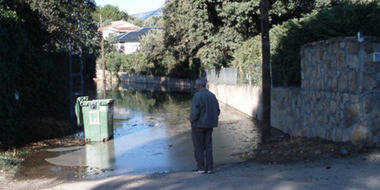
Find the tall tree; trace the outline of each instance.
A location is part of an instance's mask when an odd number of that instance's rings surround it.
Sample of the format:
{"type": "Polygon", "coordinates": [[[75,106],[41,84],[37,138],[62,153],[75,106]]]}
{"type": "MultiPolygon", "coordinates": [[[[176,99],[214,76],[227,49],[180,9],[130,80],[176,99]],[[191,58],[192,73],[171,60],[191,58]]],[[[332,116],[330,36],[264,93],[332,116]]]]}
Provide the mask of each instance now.
{"type": "MultiPolygon", "coordinates": [[[[165,43],[167,49],[171,51],[176,58],[179,66],[188,69],[193,65],[195,60],[200,60],[203,67],[218,67],[227,66],[231,60],[233,52],[244,41],[256,35],[260,34],[261,30],[259,5],[261,0],[172,0],[167,2],[163,11],[164,15],[165,43]]],[[[303,15],[317,9],[320,4],[317,0],[271,0],[268,2],[270,7],[269,16],[269,26],[280,24],[292,18],[299,18],[303,15]]]]}
{"type": "Polygon", "coordinates": [[[129,16],[128,21],[129,22],[137,26],[142,27],[144,26],[144,21],[138,18],[133,16],[129,16]]]}
{"type": "Polygon", "coordinates": [[[103,22],[107,22],[121,20],[128,20],[129,17],[127,13],[123,11],[119,10],[119,8],[115,6],[111,5],[106,5],[103,7],[97,7],[96,10],[93,15],[93,19],[98,22],[101,14],[103,22]]]}
{"type": "Polygon", "coordinates": [[[160,15],[159,17],[153,16],[154,17],[150,17],[144,21],[144,27],[163,27],[163,19],[160,15]]]}
{"type": "Polygon", "coordinates": [[[72,0],[70,4],[67,0],[12,0],[7,2],[8,6],[16,12],[24,21],[32,42],[36,46],[44,51],[63,51],[67,50],[67,39],[70,38],[81,46],[85,48],[84,51],[91,52],[97,51],[98,44],[97,40],[98,36],[96,24],[93,21],[92,14],[95,10],[95,3],[91,0],[72,0]],[[69,26],[68,21],[69,9],[72,11],[72,22],[69,26]],[[78,37],[78,23],[80,21],[82,37],[78,37]]]}

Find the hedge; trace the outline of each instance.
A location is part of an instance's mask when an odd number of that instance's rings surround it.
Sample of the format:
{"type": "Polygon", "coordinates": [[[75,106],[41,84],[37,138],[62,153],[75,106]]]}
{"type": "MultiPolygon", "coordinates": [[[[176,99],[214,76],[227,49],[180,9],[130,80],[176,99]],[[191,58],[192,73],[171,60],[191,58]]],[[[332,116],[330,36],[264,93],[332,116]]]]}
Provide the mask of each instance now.
{"type": "MultiPolygon", "coordinates": [[[[300,71],[300,49],[302,45],[312,42],[330,39],[335,37],[354,36],[361,31],[364,35],[380,37],[380,1],[376,0],[371,1],[365,0],[343,0],[336,3],[330,8],[309,14],[300,19],[294,19],[286,22],[281,25],[275,26],[270,30],[271,52],[272,78],[274,86],[280,86],[287,87],[292,86],[299,87],[301,82],[300,71]]],[[[243,43],[241,48],[237,49],[234,53],[234,59],[232,65],[237,67],[246,73],[253,73],[255,79],[253,83],[260,84],[261,68],[261,39],[259,35],[243,43]]]]}

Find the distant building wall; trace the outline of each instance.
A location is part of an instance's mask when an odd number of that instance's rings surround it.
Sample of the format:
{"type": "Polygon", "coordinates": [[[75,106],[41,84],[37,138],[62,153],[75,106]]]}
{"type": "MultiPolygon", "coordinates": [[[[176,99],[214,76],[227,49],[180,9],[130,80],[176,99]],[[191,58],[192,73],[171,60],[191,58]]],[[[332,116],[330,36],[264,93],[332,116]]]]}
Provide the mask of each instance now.
{"type": "Polygon", "coordinates": [[[130,42],[126,43],[118,43],[114,44],[114,46],[116,50],[116,51],[121,52],[125,54],[131,54],[139,50],[140,46],[140,42],[130,42]]]}
{"type": "MultiPolygon", "coordinates": [[[[377,38],[366,37],[364,42],[360,43],[353,37],[339,38],[307,44],[301,48],[301,88],[272,88],[271,111],[271,122],[272,126],[294,136],[318,137],[338,142],[351,142],[358,145],[375,145],[380,146],[380,63],[371,61],[372,52],[380,52],[380,42],[377,38]]],[[[252,90],[248,93],[240,90],[241,86],[234,85],[226,86],[214,84],[210,89],[217,95],[219,100],[244,112],[240,107],[244,104],[248,105],[250,100],[260,99],[261,90],[252,90]],[[235,97],[238,102],[240,98],[242,105],[238,106],[230,103],[235,97]]],[[[251,106],[252,111],[262,106],[251,106]]]]}

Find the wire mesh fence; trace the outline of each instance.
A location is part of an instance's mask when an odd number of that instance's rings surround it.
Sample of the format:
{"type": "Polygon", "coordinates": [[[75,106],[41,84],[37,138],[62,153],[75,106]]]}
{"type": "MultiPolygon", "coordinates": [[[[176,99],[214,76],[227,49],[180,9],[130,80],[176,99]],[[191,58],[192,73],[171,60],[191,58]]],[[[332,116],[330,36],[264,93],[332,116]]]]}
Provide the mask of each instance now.
{"type": "Polygon", "coordinates": [[[256,86],[260,86],[261,84],[261,69],[254,72],[244,71],[242,71],[234,67],[228,67],[230,68],[212,69],[205,70],[206,75],[208,83],[219,84],[235,85],[242,84],[246,84],[256,86]]]}

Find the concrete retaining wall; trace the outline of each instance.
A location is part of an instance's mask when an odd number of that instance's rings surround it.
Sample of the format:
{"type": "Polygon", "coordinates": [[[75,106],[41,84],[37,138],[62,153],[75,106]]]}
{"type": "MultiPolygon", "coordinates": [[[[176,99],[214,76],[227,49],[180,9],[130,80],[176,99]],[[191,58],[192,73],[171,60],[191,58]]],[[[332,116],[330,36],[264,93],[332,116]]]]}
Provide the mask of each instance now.
{"type": "Polygon", "coordinates": [[[218,100],[254,118],[261,119],[262,114],[261,93],[261,88],[259,87],[247,85],[221,85],[209,83],[208,89],[215,94],[218,100]]]}

